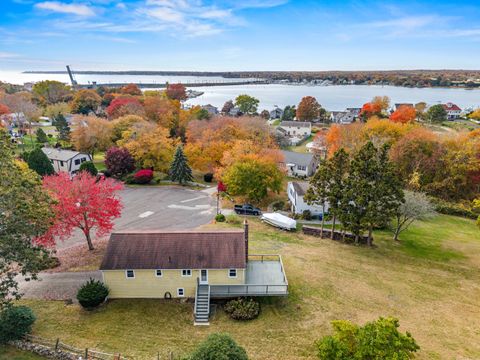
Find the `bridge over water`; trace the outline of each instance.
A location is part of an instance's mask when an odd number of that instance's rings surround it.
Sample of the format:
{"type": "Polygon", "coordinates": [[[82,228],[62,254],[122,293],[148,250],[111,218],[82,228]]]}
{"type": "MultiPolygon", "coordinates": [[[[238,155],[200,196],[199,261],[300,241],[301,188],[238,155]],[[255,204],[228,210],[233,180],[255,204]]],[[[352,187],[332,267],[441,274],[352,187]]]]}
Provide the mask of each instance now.
{"type": "MultiPolygon", "coordinates": [[[[224,81],[221,80],[217,81],[213,80],[207,81],[179,82],[188,88],[195,87],[223,86],[246,85],[255,85],[268,84],[272,82],[270,80],[262,79],[257,79],[253,80],[224,81]]],[[[133,83],[131,82],[113,83],[100,83],[93,82],[86,84],[76,84],[75,86],[78,88],[90,89],[95,88],[102,86],[116,88],[122,87],[129,84],[133,83]]],[[[158,83],[154,82],[150,83],[138,82],[133,82],[136,85],[140,88],[166,88],[169,83],[158,83]]]]}

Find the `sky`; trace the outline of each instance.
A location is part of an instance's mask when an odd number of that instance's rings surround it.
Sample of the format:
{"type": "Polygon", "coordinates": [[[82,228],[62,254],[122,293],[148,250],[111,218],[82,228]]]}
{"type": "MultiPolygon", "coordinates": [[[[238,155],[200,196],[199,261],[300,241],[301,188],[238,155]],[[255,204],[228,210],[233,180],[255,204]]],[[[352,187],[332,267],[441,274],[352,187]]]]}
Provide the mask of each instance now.
{"type": "Polygon", "coordinates": [[[390,1],[350,0],[337,1],[327,0],[223,0],[71,0],[67,1],[19,0],[0,0],[0,70],[63,70],[68,63],[76,70],[178,70],[201,71],[243,71],[266,70],[278,71],[432,69],[480,69],[480,0],[432,1],[394,0],[390,1]]]}

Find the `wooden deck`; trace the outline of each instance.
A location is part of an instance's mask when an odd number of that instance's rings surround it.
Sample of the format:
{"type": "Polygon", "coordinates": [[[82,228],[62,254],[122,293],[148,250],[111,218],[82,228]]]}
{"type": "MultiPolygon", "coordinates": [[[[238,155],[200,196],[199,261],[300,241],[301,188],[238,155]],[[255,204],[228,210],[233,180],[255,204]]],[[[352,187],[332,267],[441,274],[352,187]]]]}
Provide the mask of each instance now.
{"type": "Polygon", "coordinates": [[[282,260],[280,255],[250,255],[249,260],[247,264],[245,284],[237,285],[210,285],[210,296],[213,298],[219,298],[245,296],[284,296],[288,295],[288,282],[285,273],[282,260]]]}

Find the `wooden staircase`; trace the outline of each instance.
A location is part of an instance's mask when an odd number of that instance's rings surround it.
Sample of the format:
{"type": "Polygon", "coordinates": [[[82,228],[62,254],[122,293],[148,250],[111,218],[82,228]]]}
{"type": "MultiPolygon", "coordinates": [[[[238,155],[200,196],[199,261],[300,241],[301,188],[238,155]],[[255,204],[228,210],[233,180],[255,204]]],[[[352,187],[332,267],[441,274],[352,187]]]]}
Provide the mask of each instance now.
{"type": "Polygon", "coordinates": [[[195,319],[194,324],[197,325],[209,325],[210,303],[210,286],[207,284],[199,284],[197,279],[197,285],[195,302],[194,315],[195,319]]]}

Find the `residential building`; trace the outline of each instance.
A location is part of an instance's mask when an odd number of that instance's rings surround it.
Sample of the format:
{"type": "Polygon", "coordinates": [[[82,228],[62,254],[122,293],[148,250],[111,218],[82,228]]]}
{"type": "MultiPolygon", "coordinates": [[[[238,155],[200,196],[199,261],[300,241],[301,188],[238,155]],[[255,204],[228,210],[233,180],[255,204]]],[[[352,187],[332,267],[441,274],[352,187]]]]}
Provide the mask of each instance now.
{"type": "Polygon", "coordinates": [[[231,116],[239,116],[243,115],[243,114],[238,107],[235,107],[231,109],[228,114],[231,116]]]}
{"type": "Polygon", "coordinates": [[[395,103],[394,106],[393,110],[395,111],[401,109],[399,108],[405,107],[414,108],[414,104],[410,103],[395,103]]]}
{"type": "Polygon", "coordinates": [[[219,113],[218,108],[210,104],[205,105],[201,106],[202,109],[207,110],[208,114],[212,116],[217,115],[219,113]]]}
{"type": "Polygon", "coordinates": [[[79,170],[82,163],[86,161],[92,161],[91,155],[75,151],[56,148],[47,147],[43,147],[42,150],[50,160],[56,173],[62,172],[66,172],[71,176],[75,175],[79,170]]]}
{"type": "Polygon", "coordinates": [[[311,135],[311,122],[289,121],[283,121],[276,129],[286,136],[289,140],[291,145],[296,145],[301,142],[307,138],[311,135]]]}
{"type": "Polygon", "coordinates": [[[271,111],[270,112],[270,119],[279,119],[281,118],[283,114],[283,110],[277,107],[276,107],[271,111]]]}
{"type": "Polygon", "coordinates": [[[348,124],[352,123],[355,119],[356,117],[354,113],[347,111],[332,111],[330,114],[330,119],[332,123],[341,124],[348,124]]]}
{"type": "Polygon", "coordinates": [[[110,290],[109,298],[195,298],[195,323],[208,323],[210,299],[246,296],[284,296],[288,294],[288,285],[281,257],[277,255],[259,255],[249,254],[249,234],[247,221],[242,230],[204,231],[179,231],[173,232],[152,230],[115,232],[111,234],[100,269],[105,283],[110,290]]]}
{"type": "Polygon", "coordinates": [[[346,112],[347,111],[353,114],[355,118],[355,119],[359,117],[361,112],[361,108],[346,108],[346,112]]]}
{"type": "MultiPolygon", "coordinates": [[[[310,205],[304,200],[304,196],[309,188],[309,182],[293,181],[288,183],[287,188],[287,192],[289,200],[291,204],[291,212],[295,214],[303,214],[303,212],[308,210],[314,216],[323,216],[324,213],[322,205],[310,205]]],[[[329,205],[326,203],[325,209],[325,213],[328,212],[329,205]]]]}
{"type": "Polygon", "coordinates": [[[289,151],[282,151],[284,158],[284,162],[279,165],[286,170],[288,176],[301,177],[308,177],[314,174],[318,166],[319,162],[317,156],[311,153],[301,153],[289,151]]]}
{"type": "Polygon", "coordinates": [[[461,116],[461,112],[462,112],[461,108],[457,106],[457,105],[450,102],[449,103],[443,104],[442,105],[442,106],[445,110],[447,113],[447,119],[449,120],[453,120],[457,119],[461,116]]]}

